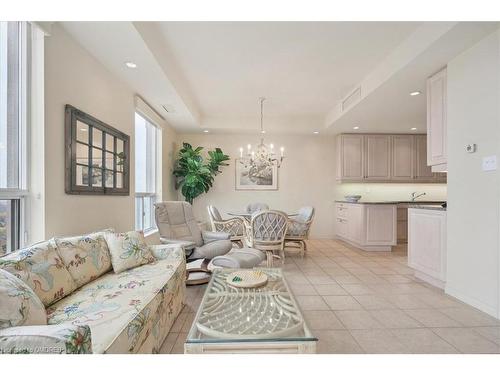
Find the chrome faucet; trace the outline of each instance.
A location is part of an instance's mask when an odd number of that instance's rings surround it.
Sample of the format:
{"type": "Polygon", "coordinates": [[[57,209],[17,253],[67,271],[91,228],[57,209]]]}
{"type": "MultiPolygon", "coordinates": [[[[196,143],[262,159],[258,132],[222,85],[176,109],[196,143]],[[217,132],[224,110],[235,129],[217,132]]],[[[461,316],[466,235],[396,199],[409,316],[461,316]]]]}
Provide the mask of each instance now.
{"type": "Polygon", "coordinates": [[[418,194],[418,192],[412,192],[411,195],[411,201],[413,202],[419,197],[426,195],[426,193],[425,192],[418,194]]]}

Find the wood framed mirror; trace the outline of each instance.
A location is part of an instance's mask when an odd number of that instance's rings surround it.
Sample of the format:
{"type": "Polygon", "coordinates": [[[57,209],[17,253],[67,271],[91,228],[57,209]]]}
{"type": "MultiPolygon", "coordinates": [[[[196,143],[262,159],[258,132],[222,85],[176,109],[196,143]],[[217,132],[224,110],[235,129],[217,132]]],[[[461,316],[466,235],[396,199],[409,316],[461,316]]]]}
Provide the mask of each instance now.
{"type": "Polygon", "coordinates": [[[122,132],[108,125],[86,113],[70,105],[65,105],[65,190],[67,194],[110,195],[129,195],[130,167],[130,137],[122,132]]]}

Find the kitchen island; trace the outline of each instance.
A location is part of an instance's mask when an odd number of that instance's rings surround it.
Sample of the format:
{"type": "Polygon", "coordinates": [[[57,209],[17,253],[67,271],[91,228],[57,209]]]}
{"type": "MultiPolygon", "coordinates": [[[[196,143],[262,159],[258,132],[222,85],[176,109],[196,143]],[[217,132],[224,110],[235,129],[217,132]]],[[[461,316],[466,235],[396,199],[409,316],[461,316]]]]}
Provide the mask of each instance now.
{"type": "Polygon", "coordinates": [[[392,246],[396,246],[397,240],[396,211],[397,205],[389,202],[358,202],[354,203],[345,201],[336,201],[336,213],[337,237],[342,240],[360,249],[367,251],[391,251],[392,246]]]}
{"type": "Polygon", "coordinates": [[[335,200],[336,220],[336,232],[337,238],[365,251],[391,251],[393,246],[396,246],[399,238],[406,243],[407,221],[406,214],[409,207],[419,207],[422,205],[439,205],[444,202],[438,201],[366,201],[350,202],[343,200],[335,200]]]}

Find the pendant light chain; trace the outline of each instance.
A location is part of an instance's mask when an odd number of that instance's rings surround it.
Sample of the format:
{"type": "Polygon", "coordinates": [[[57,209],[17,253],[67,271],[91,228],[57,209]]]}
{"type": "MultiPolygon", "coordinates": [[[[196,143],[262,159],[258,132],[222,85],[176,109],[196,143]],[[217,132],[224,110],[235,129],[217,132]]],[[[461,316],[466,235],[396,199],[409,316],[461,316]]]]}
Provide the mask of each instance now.
{"type": "Polygon", "coordinates": [[[264,131],[263,124],[263,104],[265,99],[266,98],[262,97],[260,99],[260,108],[261,116],[260,120],[261,126],[261,133],[262,135],[264,131]]]}
{"type": "Polygon", "coordinates": [[[276,164],[279,169],[284,158],[284,147],[280,147],[280,156],[276,155],[273,144],[267,145],[264,142],[264,136],[265,132],[264,127],[264,117],[263,110],[265,97],[259,97],[260,105],[260,125],[261,141],[254,150],[249,143],[247,146],[246,156],[244,158],[244,151],[243,147],[240,147],[240,163],[250,168],[253,174],[254,168],[257,172],[264,168],[269,168],[276,164]]]}

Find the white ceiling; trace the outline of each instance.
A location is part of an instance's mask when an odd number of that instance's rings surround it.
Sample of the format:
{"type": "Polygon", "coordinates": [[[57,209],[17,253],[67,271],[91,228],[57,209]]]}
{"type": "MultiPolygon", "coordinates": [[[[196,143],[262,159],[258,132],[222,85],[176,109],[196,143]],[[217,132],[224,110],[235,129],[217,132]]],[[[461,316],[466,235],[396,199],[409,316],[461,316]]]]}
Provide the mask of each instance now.
{"type": "Polygon", "coordinates": [[[417,27],[419,23],[386,22],[173,22],[161,22],[160,27],[166,42],[170,47],[177,62],[182,69],[203,114],[207,116],[254,116],[259,107],[258,99],[261,95],[267,97],[266,111],[270,116],[323,115],[389,53],[417,27]]]}
{"type": "Polygon", "coordinates": [[[498,25],[482,23],[348,22],[64,22],[63,26],[71,35],[112,72],[125,81],[177,130],[183,132],[201,131],[207,128],[214,132],[258,132],[259,96],[268,97],[265,106],[265,124],[268,132],[310,133],[314,130],[333,132],[348,131],[358,122],[366,131],[409,132],[409,127],[425,125],[425,95],[410,98],[409,91],[425,89],[425,78],[444,65],[453,57],[498,25]],[[344,113],[335,113],[341,100],[354,88],[366,83],[370,90],[364,90],[362,100],[344,113]],[[135,61],[138,69],[125,69],[124,61],[135,61]],[[171,109],[167,114],[163,105],[171,109]]]}
{"type": "MultiPolygon", "coordinates": [[[[413,53],[407,56],[406,61],[401,53],[392,59],[388,58],[382,65],[392,65],[397,58],[401,61],[401,66],[390,71],[390,75],[374,87],[372,91],[344,114],[340,115],[335,121],[326,123],[328,130],[334,133],[347,132],[353,132],[356,125],[359,129],[355,131],[382,133],[390,132],[407,133],[417,132],[426,134],[426,78],[445,67],[450,60],[475,43],[487,34],[499,27],[498,23],[478,23],[469,22],[465,23],[450,23],[436,30],[435,24],[429,26],[434,29],[435,34],[424,43],[425,37],[430,34],[429,28],[423,27],[419,30],[420,34],[418,42],[414,40],[410,43],[404,43],[397,48],[401,50],[411,49],[413,44],[426,46],[418,51],[412,48],[413,53]],[[416,91],[422,92],[417,96],[410,96],[409,94],[416,91]]],[[[369,80],[375,80],[375,72],[360,83],[363,91],[365,81],[368,86],[369,80]]]]}

